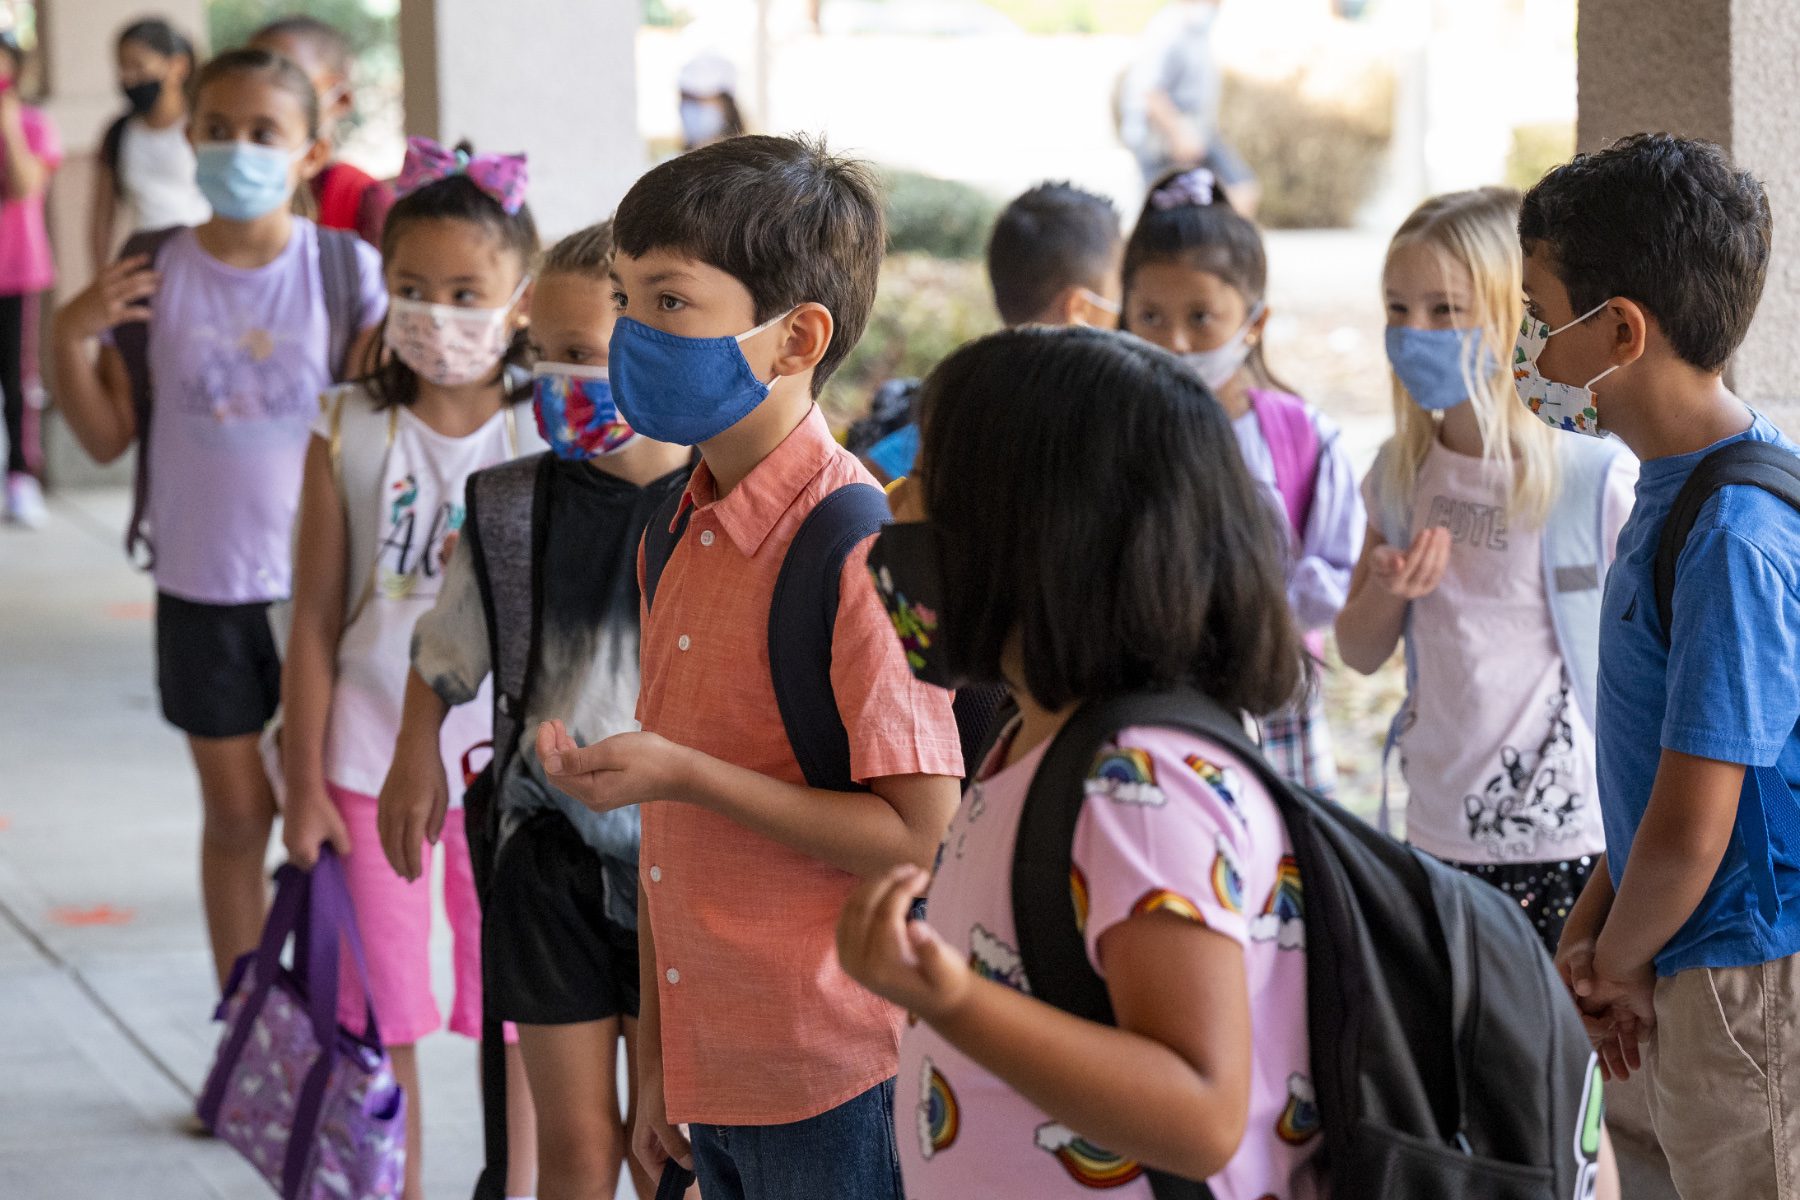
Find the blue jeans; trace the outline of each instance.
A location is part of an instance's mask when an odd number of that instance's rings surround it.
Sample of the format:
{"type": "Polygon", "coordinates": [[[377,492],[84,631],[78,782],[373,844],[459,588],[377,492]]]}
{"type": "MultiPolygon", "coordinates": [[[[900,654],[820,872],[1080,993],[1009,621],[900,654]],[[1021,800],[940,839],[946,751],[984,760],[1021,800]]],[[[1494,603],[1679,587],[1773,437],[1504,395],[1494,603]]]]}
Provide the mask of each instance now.
{"type": "Polygon", "coordinates": [[[785,1125],[747,1126],[691,1125],[689,1129],[697,1175],[705,1200],[902,1200],[902,1186],[893,1125],[894,1081],[889,1080],[851,1100],[815,1117],[785,1125]]]}

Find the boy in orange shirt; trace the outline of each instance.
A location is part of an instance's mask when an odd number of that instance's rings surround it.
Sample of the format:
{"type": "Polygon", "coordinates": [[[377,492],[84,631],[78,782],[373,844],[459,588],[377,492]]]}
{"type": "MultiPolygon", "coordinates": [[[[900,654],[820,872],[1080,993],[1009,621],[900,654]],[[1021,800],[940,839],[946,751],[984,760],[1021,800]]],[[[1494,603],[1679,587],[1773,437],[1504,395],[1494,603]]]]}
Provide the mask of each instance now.
{"type": "Polygon", "coordinates": [[[901,1014],[844,975],[833,948],[836,916],[858,880],[907,862],[929,867],[957,802],[963,766],[949,693],[916,682],[866,572],[873,527],[846,554],[829,594],[837,609],[812,667],[835,701],[798,714],[774,668],[777,581],[797,538],[823,501],[873,477],[833,439],[814,398],[864,330],[886,241],[880,199],[867,169],[806,140],[743,136],[694,151],[651,170],[626,195],[614,220],[619,321],[611,342],[610,378],[621,413],[644,436],[700,447],[703,459],[679,502],[652,519],[640,564],[649,593],[642,626],[641,731],[578,748],[558,721],[539,730],[539,757],[557,786],[596,810],[643,804],[639,923],[643,978],[639,1117],[633,1146],[654,1172],[672,1158],[696,1169],[706,1199],[900,1200],[893,1134],[893,1088],[901,1014]],[[843,787],[812,786],[790,729],[839,724],[848,755],[843,787]]]}

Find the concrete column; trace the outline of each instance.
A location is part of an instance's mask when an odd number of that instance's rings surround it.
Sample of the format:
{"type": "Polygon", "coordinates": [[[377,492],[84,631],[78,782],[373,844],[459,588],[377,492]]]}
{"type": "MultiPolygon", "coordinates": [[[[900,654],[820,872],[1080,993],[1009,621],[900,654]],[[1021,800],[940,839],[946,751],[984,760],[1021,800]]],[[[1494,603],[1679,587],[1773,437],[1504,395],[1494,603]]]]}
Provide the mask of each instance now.
{"type": "Polygon", "coordinates": [[[529,19],[497,19],[493,0],[400,0],[400,24],[406,131],[450,144],[467,137],[482,151],[524,151],[530,159],[530,205],[547,240],[606,217],[644,166],[644,146],[637,132],[634,64],[639,5],[621,0],[532,5],[529,19]]]}
{"type": "Polygon", "coordinates": [[[1787,0],[1581,0],[1578,76],[1580,148],[1598,149],[1619,136],[1640,131],[1664,131],[1714,140],[1766,183],[1775,219],[1774,253],[1758,317],[1727,375],[1732,387],[1790,431],[1800,428],[1800,341],[1792,333],[1800,323],[1800,258],[1793,247],[1800,232],[1800,96],[1792,86],[1793,66],[1800,58],[1800,5],[1787,0]]]}
{"type": "MultiPolygon", "coordinates": [[[[123,27],[147,13],[142,0],[37,0],[39,46],[47,92],[42,104],[61,136],[66,156],[49,192],[47,215],[59,275],[55,300],[65,299],[86,285],[95,269],[88,248],[87,228],[99,147],[105,130],[124,108],[117,84],[114,38],[123,27]]],[[[98,468],[74,443],[52,410],[44,428],[47,475],[57,486],[127,482],[130,456],[109,468],[98,468]]],[[[158,0],[154,10],[194,40],[204,54],[205,0],[158,0]]]]}

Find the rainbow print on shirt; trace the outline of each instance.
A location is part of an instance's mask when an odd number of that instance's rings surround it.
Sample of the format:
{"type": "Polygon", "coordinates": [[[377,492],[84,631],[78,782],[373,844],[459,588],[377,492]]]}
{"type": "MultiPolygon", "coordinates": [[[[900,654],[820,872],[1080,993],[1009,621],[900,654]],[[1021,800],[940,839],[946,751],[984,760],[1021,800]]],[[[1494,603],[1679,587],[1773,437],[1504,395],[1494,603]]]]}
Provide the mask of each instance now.
{"type": "Polygon", "coordinates": [[[921,1097],[917,1107],[917,1123],[921,1155],[927,1162],[954,1144],[960,1132],[960,1108],[956,1097],[948,1082],[928,1057],[922,1061],[921,1097]]]}
{"type": "Polygon", "coordinates": [[[981,925],[977,924],[971,930],[970,968],[979,976],[1021,992],[1029,992],[1021,957],[1018,950],[1006,944],[981,925]]]}
{"type": "Polygon", "coordinates": [[[1250,935],[1253,940],[1264,942],[1277,941],[1282,950],[1304,949],[1305,941],[1303,892],[1296,859],[1290,855],[1282,858],[1278,868],[1277,876],[1261,913],[1250,924],[1250,935]]]}
{"type": "Polygon", "coordinates": [[[1131,909],[1131,916],[1142,916],[1154,912],[1166,912],[1204,926],[1205,920],[1197,904],[1179,893],[1166,889],[1153,889],[1138,900],[1131,909]]]}
{"type": "Polygon", "coordinates": [[[1056,1157],[1071,1178],[1085,1188],[1104,1190],[1128,1185],[1142,1176],[1142,1168],[1138,1163],[1097,1147],[1060,1124],[1048,1123],[1036,1129],[1036,1145],[1056,1157]]]}
{"type": "Polygon", "coordinates": [[[1309,1079],[1296,1072],[1288,1077],[1288,1101],[1276,1123],[1276,1133],[1283,1142],[1292,1145],[1302,1145],[1317,1135],[1321,1127],[1321,1118],[1314,1087],[1309,1079]]]}
{"type": "Polygon", "coordinates": [[[1226,805],[1240,822],[1245,821],[1238,799],[1239,783],[1237,772],[1229,767],[1223,767],[1197,754],[1184,757],[1184,762],[1226,805]]]}
{"type": "Polygon", "coordinates": [[[1086,784],[1085,795],[1106,797],[1116,803],[1149,807],[1162,807],[1166,802],[1166,796],[1157,784],[1153,761],[1146,751],[1129,747],[1105,748],[1097,757],[1086,784]]]}
{"type": "Polygon", "coordinates": [[[1085,934],[1089,917],[1090,903],[1088,884],[1085,876],[1078,866],[1071,865],[1070,880],[1071,897],[1075,914],[1077,930],[1085,934]]]}
{"type": "Polygon", "coordinates": [[[1220,905],[1231,913],[1240,914],[1245,911],[1243,872],[1234,852],[1222,834],[1217,838],[1217,852],[1211,873],[1215,897],[1220,905]]]}

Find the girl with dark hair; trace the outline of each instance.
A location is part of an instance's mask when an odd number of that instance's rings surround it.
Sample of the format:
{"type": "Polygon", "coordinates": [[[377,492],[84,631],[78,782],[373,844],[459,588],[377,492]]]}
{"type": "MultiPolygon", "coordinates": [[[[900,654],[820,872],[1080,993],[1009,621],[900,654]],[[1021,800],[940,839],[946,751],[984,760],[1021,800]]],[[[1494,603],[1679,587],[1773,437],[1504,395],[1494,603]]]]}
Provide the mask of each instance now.
{"type": "MultiPolygon", "coordinates": [[[[409,1100],[406,1198],[420,1197],[422,1113],[417,1041],[446,1025],[430,985],[431,898],[429,879],[402,879],[385,858],[378,823],[378,794],[395,755],[415,623],[432,610],[465,515],[464,484],[474,472],[544,448],[531,411],[530,376],[523,367],[529,269],[539,245],[525,197],[526,165],[523,156],[475,155],[412,138],[382,245],[389,304],[382,332],[386,353],[373,373],[327,393],[306,454],[294,572],[294,622],[283,673],[284,842],[292,860],[309,867],[329,841],[340,856],[363,940],[377,1021],[409,1100]]],[[[455,996],[448,1024],[458,1034],[479,1039],[482,1028],[481,922],[460,802],[477,750],[492,744],[491,697],[484,682],[478,700],[449,713],[436,740],[438,784],[448,783],[447,807],[430,839],[447,854],[443,898],[454,936],[455,996]]],[[[509,1197],[532,1194],[535,1145],[529,1128],[529,1097],[516,1045],[508,1045],[509,1101],[524,1106],[509,1136],[509,1197]]],[[[344,995],[339,1018],[353,1029],[364,1021],[361,993],[344,995]]],[[[415,847],[429,876],[430,847],[415,847]]]]}
{"type": "Polygon", "coordinates": [[[96,269],[111,259],[117,240],[120,208],[126,209],[125,233],[205,223],[211,211],[196,182],[196,163],[187,128],[189,119],[188,88],[197,63],[191,41],[160,18],[134,22],[121,31],[116,42],[118,80],[129,109],[112,122],[103,137],[90,215],[90,250],[96,269]]]}
{"type": "Polygon", "coordinates": [[[268,610],[290,594],[292,529],[307,445],[321,392],[366,354],[387,301],[377,253],[350,235],[321,229],[292,212],[292,197],[323,161],[314,88],[294,64],[263,51],[231,51],[209,62],[195,79],[193,133],[199,181],[214,213],[203,225],[134,238],[126,255],[56,313],[54,331],[59,404],[74,436],[93,458],[108,463],[138,444],[139,503],[127,545],[149,553],[157,590],[156,629],[159,694],[165,719],[185,733],[199,774],[204,812],[201,858],[202,890],[219,981],[258,940],[269,899],[264,861],[277,807],[257,744],[278,703],[281,668],[268,610]]]}
{"type": "Polygon", "coordinates": [[[1006,681],[1021,709],[981,768],[947,834],[935,879],[910,866],[871,880],[846,904],[838,932],[840,959],[855,979],[917,1017],[903,1034],[895,1122],[907,1196],[922,1200],[1011,1195],[1074,1200],[1100,1187],[1149,1200],[1148,1169],[1206,1181],[1224,1198],[1319,1196],[1318,1121],[1309,1080],[1305,951],[1298,934],[1301,883],[1276,803],[1234,753],[1196,734],[1164,728],[1122,729],[1093,762],[1073,839],[1069,894],[1090,961],[1110,995],[1116,1027],[1077,1018],[1036,998],[1013,915],[1012,852],[1047,748],[1085,701],[1185,685],[1234,710],[1263,714],[1287,702],[1302,683],[1300,641],[1283,604],[1284,569],[1269,510],[1233,450],[1233,432],[1207,389],[1173,357],[1119,333],[1035,327],[996,334],[956,351],[924,383],[919,485],[897,515],[924,519],[884,529],[870,557],[897,630],[930,628],[927,640],[901,638],[920,677],[955,684],[1006,681]],[[929,923],[907,919],[912,899],[929,891],[929,923]],[[935,598],[929,611],[898,597],[935,598]]]}
{"type": "Polygon", "coordinates": [[[21,99],[20,84],[26,62],[25,50],[10,34],[0,34],[0,397],[4,403],[6,444],[6,518],[14,524],[37,528],[47,519],[37,475],[39,452],[36,423],[26,404],[27,331],[37,328],[33,318],[41,294],[54,284],[54,264],[44,216],[44,197],[62,154],[56,131],[45,112],[21,99]]]}
{"type": "MultiPolygon", "coordinates": [[[[1366,520],[1352,465],[1335,426],[1307,402],[1289,392],[1268,370],[1262,345],[1269,318],[1266,255],[1256,226],[1233,210],[1209,170],[1197,169],[1166,176],[1153,188],[1125,249],[1123,328],[1177,355],[1214,395],[1229,418],[1242,456],[1269,504],[1282,515],[1281,532],[1286,549],[1288,602],[1316,658],[1322,650],[1322,634],[1342,608],[1361,545],[1366,520]]],[[[1282,775],[1327,797],[1336,791],[1336,764],[1321,695],[1314,687],[1307,698],[1267,719],[1263,729],[1265,751],[1282,775]]]]}

